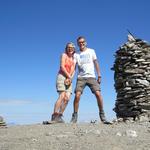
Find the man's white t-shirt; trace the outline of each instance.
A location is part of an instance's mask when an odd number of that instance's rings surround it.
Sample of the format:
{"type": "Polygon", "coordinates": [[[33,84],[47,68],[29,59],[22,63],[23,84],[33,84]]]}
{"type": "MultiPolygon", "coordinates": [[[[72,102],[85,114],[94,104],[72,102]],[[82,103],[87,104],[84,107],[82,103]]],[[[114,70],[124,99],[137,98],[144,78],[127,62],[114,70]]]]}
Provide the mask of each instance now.
{"type": "Polygon", "coordinates": [[[76,61],[78,65],[78,77],[93,77],[95,78],[94,64],[94,60],[96,60],[97,59],[94,49],[87,48],[86,50],[82,52],[81,50],[80,52],[75,54],[75,56],[74,56],[76,61]]]}

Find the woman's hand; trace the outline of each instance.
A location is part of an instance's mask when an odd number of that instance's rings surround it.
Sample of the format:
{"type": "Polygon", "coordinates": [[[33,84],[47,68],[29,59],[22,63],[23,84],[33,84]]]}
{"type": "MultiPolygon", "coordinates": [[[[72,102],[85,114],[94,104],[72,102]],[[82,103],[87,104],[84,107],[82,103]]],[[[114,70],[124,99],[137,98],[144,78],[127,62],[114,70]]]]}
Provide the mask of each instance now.
{"type": "Polygon", "coordinates": [[[70,86],[72,82],[72,80],[68,78],[66,78],[64,82],[64,83],[66,86],[70,86]]]}

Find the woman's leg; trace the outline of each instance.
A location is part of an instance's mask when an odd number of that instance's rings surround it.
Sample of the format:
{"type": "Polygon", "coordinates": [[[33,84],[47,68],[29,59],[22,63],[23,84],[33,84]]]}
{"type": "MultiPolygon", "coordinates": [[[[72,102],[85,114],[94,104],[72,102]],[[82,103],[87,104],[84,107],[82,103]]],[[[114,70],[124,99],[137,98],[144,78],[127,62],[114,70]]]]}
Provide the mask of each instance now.
{"type": "Polygon", "coordinates": [[[60,113],[63,114],[63,112],[64,112],[67,105],[70,99],[71,95],[71,93],[67,92],[65,92],[65,94],[64,98],[62,102],[62,104],[60,108],[60,113]]]}
{"type": "Polygon", "coordinates": [[[61,92],[59,95],[59,97],[56,102],[54,108],[54,113],[59,113],[60,109],[60,108],[65,97],[65,92],[61,92]]]}

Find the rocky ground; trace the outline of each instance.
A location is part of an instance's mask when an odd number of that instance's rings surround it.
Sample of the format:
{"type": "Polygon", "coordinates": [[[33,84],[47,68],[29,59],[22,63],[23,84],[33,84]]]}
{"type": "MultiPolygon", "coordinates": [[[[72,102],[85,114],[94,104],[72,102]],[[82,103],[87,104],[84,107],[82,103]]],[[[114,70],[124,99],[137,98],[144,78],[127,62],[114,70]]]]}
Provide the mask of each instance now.
{"type": "Polygon", "coordinates": [[[0,150],[150,150],[150,122],[136,123],[138,122],[132,123],[126,123],[123,122],[119,123],[115,123],[112,125],[105,125],[101,123],[69,124],[64,124],[58,123],[60,124],[44,125],[40,124],[30,125],[19,125],[7,127],[0,127],[0,150]]]}

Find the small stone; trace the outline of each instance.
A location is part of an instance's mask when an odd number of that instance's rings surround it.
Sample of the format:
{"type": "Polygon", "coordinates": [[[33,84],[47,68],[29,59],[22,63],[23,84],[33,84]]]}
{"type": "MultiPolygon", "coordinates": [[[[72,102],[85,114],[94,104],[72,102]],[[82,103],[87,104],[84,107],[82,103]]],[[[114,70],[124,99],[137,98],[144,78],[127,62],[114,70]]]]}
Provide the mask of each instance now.
{"type": "Polygon", "coordinates": [[[119,132],[117,132],[116,134],[117,136],[121,136],[123,135],[119,132]]]}
{"type": "Polygon", "coordinates": [[[127,130],[126,133],[127,136],[130,137],[137,137],[137,135],[136,131],[132,130],[127,130]]]}

